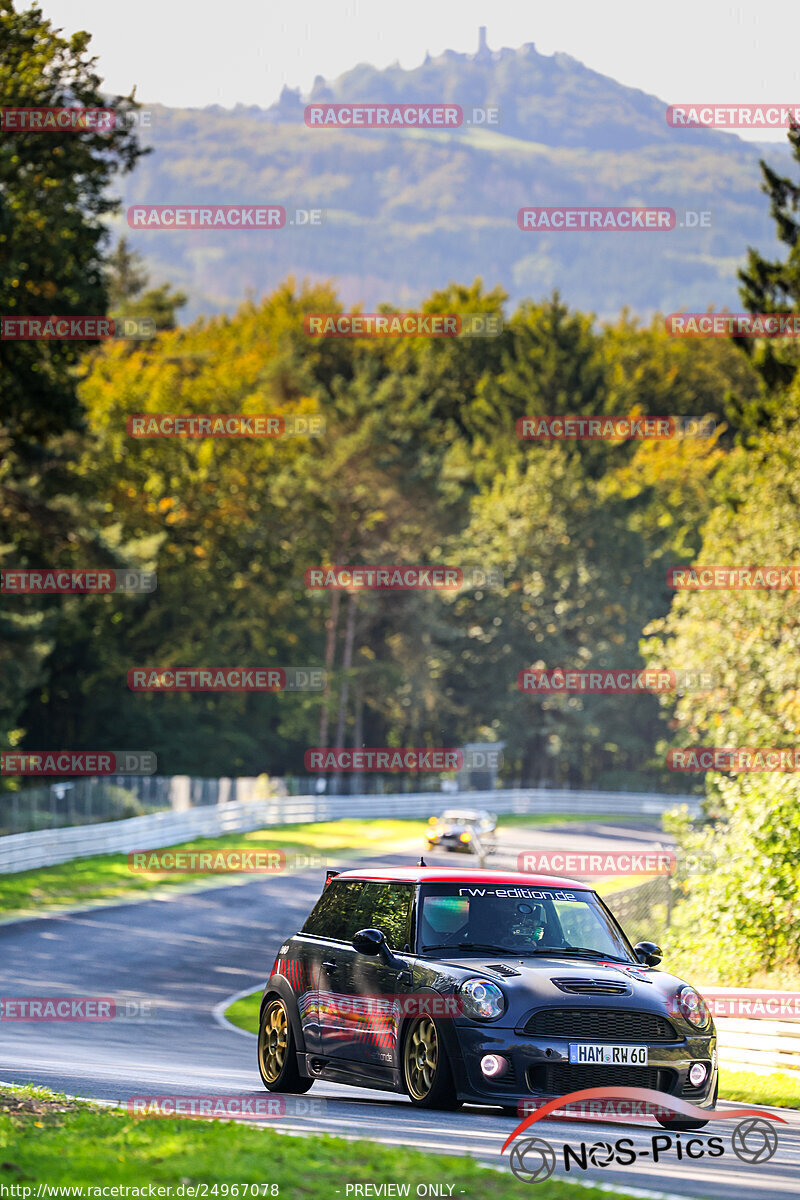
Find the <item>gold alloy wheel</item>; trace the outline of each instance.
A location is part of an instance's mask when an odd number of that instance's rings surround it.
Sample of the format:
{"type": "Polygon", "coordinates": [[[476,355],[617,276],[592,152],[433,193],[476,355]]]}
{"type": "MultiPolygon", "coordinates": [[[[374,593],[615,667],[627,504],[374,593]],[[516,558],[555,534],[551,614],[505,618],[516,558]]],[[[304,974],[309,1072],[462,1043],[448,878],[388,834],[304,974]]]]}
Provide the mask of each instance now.
{"type": "Polygon", "coordinates": [[[404,1070],[407,1087],[414,1099],[423,1100],[427,1098],[435,1081],[439,1057],[438,1039],[435,1026],[432,1020],[426,1017],[418,1019],[411,1028],[406,1039],[404,1053],[404,1070]]]}
{"type": "Polygon", "coordinates": [[[286,1010],[281,999],[275,999],[269,1002],[260,1030],[258,1048],[260,1063],[263,1075],[271,1084],[277,1081],[283,1069],[286,1058],[288,1042],[288,1027],[286,1010]]]}

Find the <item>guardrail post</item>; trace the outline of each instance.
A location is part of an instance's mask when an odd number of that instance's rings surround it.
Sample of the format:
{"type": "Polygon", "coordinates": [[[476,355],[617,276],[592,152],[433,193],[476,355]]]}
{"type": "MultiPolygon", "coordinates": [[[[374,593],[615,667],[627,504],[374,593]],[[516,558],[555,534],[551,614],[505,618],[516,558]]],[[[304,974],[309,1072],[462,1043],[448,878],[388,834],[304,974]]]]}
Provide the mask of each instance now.
{"type": "Polygon", "coordinates": [[[191,782],[189,776],[173,776],[170,781],[170,803],[173,810],[178,811],[185,811],[191,808],[190,786],[191,782]]]}

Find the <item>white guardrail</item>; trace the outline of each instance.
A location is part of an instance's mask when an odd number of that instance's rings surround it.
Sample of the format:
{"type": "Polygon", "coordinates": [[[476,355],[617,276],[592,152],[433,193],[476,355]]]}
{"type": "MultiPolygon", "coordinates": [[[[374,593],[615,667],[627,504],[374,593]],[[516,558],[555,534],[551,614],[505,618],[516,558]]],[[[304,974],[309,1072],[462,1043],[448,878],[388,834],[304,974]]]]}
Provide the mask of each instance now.
{"type": "MultiPolygon", "coordinates": [[[[277,825],[335,820],[344,818],[427,817],[447,807],[485,808],[500,814],[528,814],[557,812],[587,814],[615,814],[637,816],[661,813],[669,808],[686,802],[694,813],[699,813],[699,798],[691,796],[539,789],[501,789],[450,794],[427,793],[345,796],[316,795],[251,799],[176,811],[168,810],[122,820],[0,836],[0,874],[13,873],[85,857],[163,847],[198,837],[211,837],[277,825]]],[[[252,782],[252,792],[256,791],[258,780],[238,780],[239,795],[242,783],[252,782]]]]}
{"type": "MultiPolygon", "coordinates": [[[[765,1074],[784,1072],[798,1079],[798,1098],[800,1102],[800,1019],[771,1019],[751,1017],[715,1017],[719,1061],[722,1068],[765,1074]]],[[[706,990],[716,998],[734,997],[739,1000],[750,996],[756,1002],[766,995],[762,989],[714,987],[706,990]]],[[[769,997],[780,1000],[781,992],[768,992],[769,997]]],[[[789,1007],[789,1011],[796,1011],[796,1002],[789,1007]]],[[[797,994],[787,993],[787,997],[797,994]]]]}

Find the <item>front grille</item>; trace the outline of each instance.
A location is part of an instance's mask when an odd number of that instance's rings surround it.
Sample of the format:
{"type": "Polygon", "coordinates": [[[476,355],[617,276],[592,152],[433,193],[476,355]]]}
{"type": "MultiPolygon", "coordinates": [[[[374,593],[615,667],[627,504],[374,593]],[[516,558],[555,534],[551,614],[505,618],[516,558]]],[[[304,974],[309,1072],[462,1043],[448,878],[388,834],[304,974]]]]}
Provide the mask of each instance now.
{"type": "Polygon", "coordinates": [[[527,1074],[528,1087],[532,1091],[552,1095],[561,1095],[585,1088],[627,1086],[648,1088],[668,1093],[674,1089],[677,1074],[670,1069],[616,1065],[581,1065],[565,1063],[548,1063],[529,1067],[527,1074]]]}
{"type": "Polygon", "coordinates": [[[538,1037],[556,1037],[574,1040],[620,1043],[625,1042],[651,1043],[658,1042],[672,1042],[681,1040],[669,1021],[657,1014],[634,1010],[583,1008],[569,1009],[543,1009],[532,1015],[524,1027],[526,1033],[538,1037]]]}
{"type": "Polygon", "coordinates": [[[605,979],[585,978],[552,978],[551,982],[562,991],[575,994],[596,994],[625,995],[631,993],[630,985],[623,980],[618,981],[605,979]]]}

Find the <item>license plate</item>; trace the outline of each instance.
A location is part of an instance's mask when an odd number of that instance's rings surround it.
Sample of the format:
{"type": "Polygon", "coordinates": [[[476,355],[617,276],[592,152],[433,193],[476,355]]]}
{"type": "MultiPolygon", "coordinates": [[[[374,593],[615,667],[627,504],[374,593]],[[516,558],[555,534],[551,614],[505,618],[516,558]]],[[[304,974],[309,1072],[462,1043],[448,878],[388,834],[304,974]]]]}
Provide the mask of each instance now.
{"type": "Polygon", "coordinates": [[[646,1066],[648,1062],[648,1048],[644,1046],[581,1043],[577,1044],[570,1043],[569,1048],[569,1062],[576,1064],[594,1064],[633,1065],[646,1066]]]}

